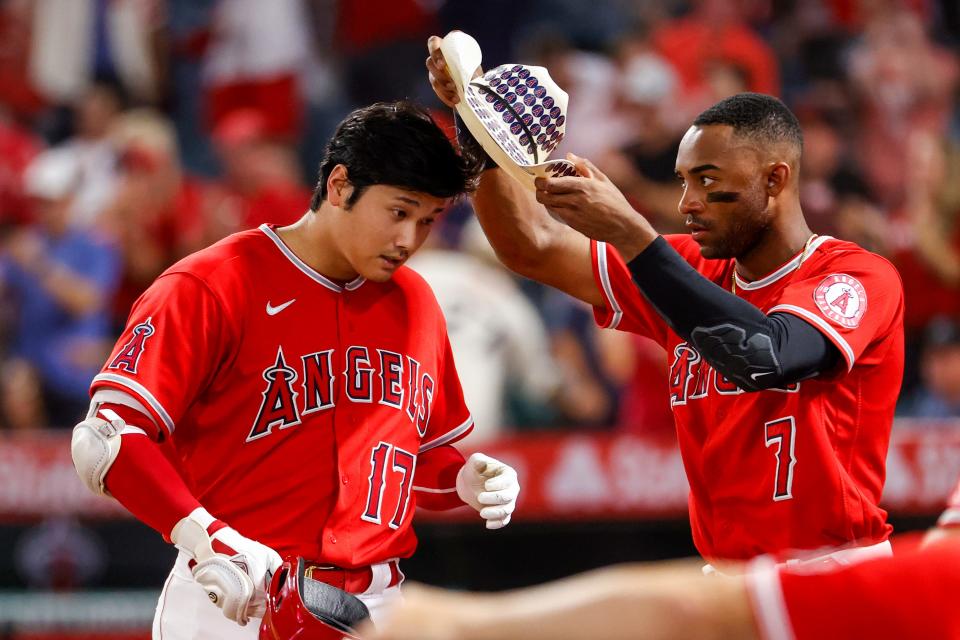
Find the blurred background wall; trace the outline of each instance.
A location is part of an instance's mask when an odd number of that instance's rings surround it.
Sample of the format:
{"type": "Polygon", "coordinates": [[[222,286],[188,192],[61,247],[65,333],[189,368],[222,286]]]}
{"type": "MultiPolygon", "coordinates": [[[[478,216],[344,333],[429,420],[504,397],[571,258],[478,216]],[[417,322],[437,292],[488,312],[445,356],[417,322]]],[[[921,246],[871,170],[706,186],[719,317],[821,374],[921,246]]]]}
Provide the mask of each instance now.
{"type": "MultiPolygon", "coordinates": [[[[146,638],[157,593],[173,559],[171,547],[112,503],[85,493],[69,460],[69,430],[85,411],[88,384],[124,323],[130,304],[166,266],[230,233],[263,223],[292,223],[306,210],[324,144],[337,122],[353,107],[407,96],[433,106],[437,120],[449,127],[451,115],[433,98],[423,68],[426,36],[460,28],[479,40],[487,68],[510,61],[544,65],[570,96],[568,134],[561,148],[593,159],[662,232],[682,231],[673,166],[679,137],[699,111],[725,96],[745,90],[778,94],[796,112],[805,130],[802,203],[812,230],[857,242],[895,262],[906,291],[907,365],[890,455],[885,502],[899,531],[930,525],[960,469],[960,111],[958,105],[960,6],[953,0],[483,0],[0,0],[0,638],[146,638]]],[[[465,201],[448,214],[413,264],[432,283],[448,317],[451,340],[478,429],[463,448],[481,448],[519,468],[524,491],[515,522],[492,535],[466,513],[420,516],[421,551],[404,565],[408,577],[452,586],[497,589],[532,583],[614,561],[693,555],[685,511],[685,486],[667,401],[663,352],[638,337],[596,330],[589,309],[556,292],[514,277],[496,263],[465,201]]]]}

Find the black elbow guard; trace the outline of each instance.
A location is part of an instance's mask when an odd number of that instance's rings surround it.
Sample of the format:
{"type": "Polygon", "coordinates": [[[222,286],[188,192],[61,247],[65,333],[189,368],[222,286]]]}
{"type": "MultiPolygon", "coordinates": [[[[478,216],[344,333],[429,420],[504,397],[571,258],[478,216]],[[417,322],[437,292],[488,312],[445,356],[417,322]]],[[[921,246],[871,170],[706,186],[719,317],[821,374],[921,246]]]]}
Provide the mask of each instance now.
{"type": "Polygon", "coordinates": [[[698,351],[720,373],[746,391],[757,391],[774,387],[781,383],[783,371],[770,336],[765,333],[758,331],[748,335],[743,327],[727,323],[711,327],[696,327],[691,334],[691,339],[698,351]]]}

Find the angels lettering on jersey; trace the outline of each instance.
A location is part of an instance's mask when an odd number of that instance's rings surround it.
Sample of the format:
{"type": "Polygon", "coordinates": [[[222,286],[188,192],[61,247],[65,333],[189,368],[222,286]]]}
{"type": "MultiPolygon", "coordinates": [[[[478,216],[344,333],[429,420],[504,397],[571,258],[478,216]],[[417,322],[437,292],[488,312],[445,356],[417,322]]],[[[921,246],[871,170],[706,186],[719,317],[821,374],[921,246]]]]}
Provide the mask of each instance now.
{"type": "Polygon", "coordinates": [[[365,346],[351,346],[339,355],[332,349],[304,354],[290,362],[282,347],[278,347],[275,361],[263,370],[265,385],[257,414],[247,438],[247,442],[267,436],[277,427],[284,429],[300,424],[303,416],[333,408],[336,399],[335,384],[345,384],[343,397],[353,403],[369,404],[374,402],[405,412],[421,437],[425,435],[429,421],[435,386],[434,377],[422,370],[420,362],[410,356],[378,348],[372,350],[365,346]]]}
{"type": "MultiPolygon", "coordinates": [[[[710,366],[693,346],[686,342],[681,342],[674,349],[669,372],[670,401],[671,406],[686,405],[688,401],[701,399],[713,394],[720,396],[732,396],[741,394],[746,392],[710,366]]],[[[767,390],[789,393],[799,392],[800,382],[767,390]]]]}

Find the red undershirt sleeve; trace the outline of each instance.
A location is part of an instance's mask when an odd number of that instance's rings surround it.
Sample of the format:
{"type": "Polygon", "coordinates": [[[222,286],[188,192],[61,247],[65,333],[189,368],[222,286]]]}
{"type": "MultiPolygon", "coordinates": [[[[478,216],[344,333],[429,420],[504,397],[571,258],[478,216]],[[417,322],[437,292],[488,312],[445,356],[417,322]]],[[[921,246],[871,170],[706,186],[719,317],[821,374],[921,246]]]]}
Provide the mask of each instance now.
{"type": "MultiPolygon", "coordinates": [[[[145,434],[137,433],[123,433],[120,450],[105,478],[105,485],[110,494],[138,519],[157,531],[168,541],[171,532],[176,523],[200,505],[172,463],[163,452],[158,444],[145,434]]],[[[114,410],[129,426],[138,427],[142,423],[148,423],[149,419],[130,407],[111,404],[100,407],[114,410]]],[[[157,434],[155,429],[149,429],[151,433],[157,434]]]]}

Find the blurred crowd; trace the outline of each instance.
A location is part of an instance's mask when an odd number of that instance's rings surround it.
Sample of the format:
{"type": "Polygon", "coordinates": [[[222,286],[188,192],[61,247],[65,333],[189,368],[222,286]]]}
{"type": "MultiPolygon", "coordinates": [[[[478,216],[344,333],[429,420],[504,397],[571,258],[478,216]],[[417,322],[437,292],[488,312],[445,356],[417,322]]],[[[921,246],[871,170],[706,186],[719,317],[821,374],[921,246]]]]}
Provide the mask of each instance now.
{"type": "MultiPolygon", "coordinates": [[[[478,38],[487,68],[510,61],[543,65],[570,95],[567,136],[560,148],[591,158],[663,232],[683,231],[673,167],[678,141],[696,113],[729,94],[753,90],[780,96],[795,110],[806,132],[801,201],[813,231],[854,241],[890,259],[900,269],[906,294],[908,359],[899,413],[922,418],[960,418],[960,64],[960,6],[954,0],[554,0],[464,2],[427,0],[0,0],[0,428],[17,430],[72,426],[86,410],[88,382],[100,368],[136,297],[172,262],[233,232],[265,223],[290,224],[306,211],[324,142],[348,110],[375,101],[409,97],[435,107],[438,121],[449,124],[449,116],[432,96],[423,68],[426,36],[459,27],[478,38]]],[[[517,279],[497,264],[465,201],[456,206],[412,264],[431,282],[446,313],[457,364],[477,423],[476,441],[519,430],[567,428],[608,429],[671,438],[664,353],[638,337],[596,329],[591,310],[557,292],[517,279]]]]}

